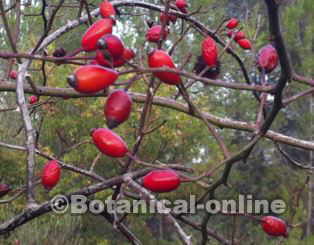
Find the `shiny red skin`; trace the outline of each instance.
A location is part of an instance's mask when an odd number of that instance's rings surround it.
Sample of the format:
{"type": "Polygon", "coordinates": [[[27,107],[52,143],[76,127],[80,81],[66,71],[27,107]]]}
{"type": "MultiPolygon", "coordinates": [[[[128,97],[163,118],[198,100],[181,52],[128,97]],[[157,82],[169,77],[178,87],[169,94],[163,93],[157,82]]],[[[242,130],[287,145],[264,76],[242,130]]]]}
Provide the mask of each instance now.
{"type": "Polygon", "coordinates": [[[237,41],[243,39],[245,39],[245,33],[241,31],[238,31],[234,34],[234,32],[233,31],[229,31],[227,34],[230,38],[234,35],[233,39],[233,40],[237,41]]]}
{"type": "Polygon", "coordinates": [[[234,18],[232,18],[226,23],[226,27],[229,29],[233,29],[237,27],[239,23],[238,19],[234,18]]]}
{"type": "Polygon", "coordinates": [[[287,227],[286,223],[282,219],[272,216],[266,216],[262,218],[261,223],[263,229],[268,235],[273,236],[281,236],[288,237],[287,227]]]}
{"type": "Polygon", "coordinates": [[[99,150],[99,151],[108,156],[113,157],[115,158],[124,157],[128,151],[127,145],[126,144],[121,137],[109,129],[103,128],[97,128],[99,129],[94,129],[92,132],[92,138],[94,143],[99,150]]]}
{"type": "Polygon", "coordinates": [[[186,0],[176,0],[175,4],[176,4],[177,7],[181,12],[186,13],[187,13],[186,7],[187,8],[188,6],[186,0]]]}
{"type": "Polygon", "coordinates": [[[100,13],[103,18],[111,17],[116,15],[116,12],[113,6],[108,0],[104,0],[101,4],[100,2],[99,9],[100,13]]]}
{"type": "Polygon", "coordinates": [[[265,73],[269,73],[273,71],[277,66],[279,62],[279,59],[278,54],[275,48],[270,44],[269,44],[260,49],[257,59],[257,64],[259,69],[265,71],[265,73]]]}
{"type": "Polygon", "coordinates": [[[4,196],[5,195],[11,191],[11,187],[9,185],[5,184],[0,184],[0,197],[4,196]]]}
{"type": "Polygon", "coordinates": [[[147,189],[153,192],[160,193],[169,192],[174,190],[178,188],[181,182],[179,176],[175,171],[166,169],[168,170],[154,170],[149,173],[145,176],[143,178],[143,186],[147,189]]]}
{"type": "Polygon", "coordinates": [[[216,43],[209,35],[202,43],[202,56],[206,64],[210,67],[216,66],[218,61],[218,51],[216,43]]]}
{"type": "Polygon", "coordinates": [[[55,160],[51,160],[46,163],[42,171],[41,176],[41,182],[45,189],[50,190],[57,185],[60,179],[61,175],[61,168],[57,161],[55,160]]]}
{"type": "Polygon", "coordinates": [[[110,34],[106,34],[101,38],[105,43],[105,47],[104,49],[110,54],[113,59],[117,59],[121,57],[123,55],[124,49],[124,45],[120,38],[114,35],[110,34]]]}
{"type": "Polygon", "coordinates": [[[251,42],[247,39],[241,39],[237,41],[237,42],[241,48],[242,48],[247,50],[252,48],[251,42]]]}
{"type": "Polygon", "coordinates": [[[17,71],[13,70],[11,70],[9,74],[9,78],[14,79],[14,80],[17,79],[18,74],[17,71]]]}
{"type": "Polygon", "coordinates": [[[132,100],[128,93],[123,90],[116,90],[110,94],[106,102],[104,109],[104,113],[107,123],[108,127],[111,129],[118,126],[118,125],[122,123],[128,119],[130,115],[132,106],[132,100]]]}
{"type": "Polygon", "coordinates": [[[166,39],[168,35],[168,31],[165,29],[163,30],[161,25],[154,25],[147,31],[146,36],[146,40],[150,42],[156,42],[156,43],[162,40],[164,40],[166,39]]]}
{"type": "Polygon", "coordinates": [[[174,23],[176,22],[177,18],[177,16],[172,14],[168,14],[166,15],[163,11],[160,15],[160,22],[163,23],[165,22],[165,24],[169,24],[170,21],[174,23]]]}
{"type": "Polygon", "coordinates": [[[97,42],[103,35],[112,33],[112,28],[114,24],[114,20],[110,18],[105,18],[97,21],[91,26],[88,28],[83,36],[81,41],[81,45],[84,51],[95,51],[97,48],[97,42]]]}
{"type": "Polygon", "coordinates": [[[126,62],[134,58],[135,56],[135,54],[133,50],[125,47],[122,57],[113,60],[113,62],[112,62],[105,58],[105,57],[102,51],[101,50],[97,50],[96,53],[96,61],[101,65],[107,67],[119,67],[123,66],[126,62]]]}
{"type": "Polygon", "coordinates": [[[71,85],[77,91],[83,93],[95,93],[105,89],[116,81],[118,77],[118,72],[115,71],[109,68],[107,68],[97,65],[86,65],[78,68],[74,71],[75,82],[74,87],[72,83],[71,85]]]}
{"type": "MultiPolygon", "coordinates": [[[[168,53],[162,50],[157,49],[153,51],[148,55],[148,64],[150,68],[161,68],[163,67],[176,68],[176,67],[172,59],[168,54],[168,53]]],[[[162,81],[168,84],[173,85],[177,85],[181,83],[182,82],[181,78],[178,74],[169,72],[154,72],[154,76],[158,78],[162,81]]]]}
{"type": "Polygon", "coordinates": [[[38,97],[33,95],[34,96],[31,96],[28,98],[29,104],[34,104],[38,102],[38,97]]]}

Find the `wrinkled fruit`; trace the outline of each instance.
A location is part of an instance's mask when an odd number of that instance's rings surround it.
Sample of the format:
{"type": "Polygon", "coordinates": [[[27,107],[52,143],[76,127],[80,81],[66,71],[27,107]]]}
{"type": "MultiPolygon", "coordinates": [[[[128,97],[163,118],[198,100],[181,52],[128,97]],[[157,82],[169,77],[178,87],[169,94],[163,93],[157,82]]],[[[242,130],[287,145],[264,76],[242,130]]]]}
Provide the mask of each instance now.
{"type": "Polygon", "coordinates": [[[112,28],[114,24],[114,20],[110,18],[106,18],[97,21],[91,26],[87,29],[81,41],[81,45],[84,51],[95,51],[97,48],[97,43],[100,38],[106,34],[108,34],[112,33],[112,28]]]}
{"type": "Polygon", "coordinates": [[[154,170],[149,173],[145,176],[143,178],[143,186],[147,189],[153,192],[159,193],[168,192],[172,191],[178,188],[180,184],[181,183],[180,178],[176,172],[172,170],[168,169],[166,170],[154,170]]]}
{"type": "Polygon", "coordinates": [[[9,185],[5,184],[0,184],[0,198],[5,195],[11,191],[11,187],[9,185]]]}
{"type": "Polygon", "coordinates": [[[218,50],[216,44],[216,43],[209,35],[202,43],[202,56],[205,62],[209,67],[215,67],[218,61],[218,50]]]}
{"type": "Polygon", "coordinates": [[[14,79],[14,80],[17,79],[18,74],[17,71],[13,70],[11,70],[9,74],[9,78],[14,79]]]}
{"type": "Polygon", "coordinates": [[[162,23],[169,24],[170,20],[173,23],[175,23],[177,19],[177,16],[172,14],[165,14],[163,11],[160,15],[160,22],[162,23]]]}
{"type": "Polygon", "coordinates": [[[97,63],[103,66],[108,67],[119,67],[123,66],[126,62],[127,61],[129,61],[135,57],[135,54],[133,50],[128,48],[124,48],[124,51],[121,58],[115,59],[111,61],[110,59],[106,59],[104,54],[101,50],[97,50],[96,53],[96,59],[97,63]]]}
{"type": "MultiPolygon", "coordinates": [[[[171,56],[168,55],[168,53],[162,50],[157,49],[153,51],[148,55],[148,64],[150,68],[161,68],[163,67],[176,68],[171,56]]],[[[168,84],[172,85],[176,85],[180,83],[181,83],[181,79],[179,75],[175,73],[169,72],[154,72],[154,76],[158,78],[162,81],[168,84]]]]}
{"type": "Polygon", "coordinates": [[[115,133],[109,129],[103,128],[99,128],[97,129],[93,129],[91,132],[93,141],[97,148],[104,154],[108,156],[117,158],[120,157],[124,157],[128,151],[126,143],[124,142],[122,138],[115,133]]]}
{"type": "Polygon", "coordinates": [[[29,104],[34,104],[38,102],[38,97],[33,95],[34,96],[30,96],[28,100],[29,100],[29,104]]]}
{"type": "Polygon", "coordinates": [[[167,38],[168,34],[168,30],[166,28],[164,29],[163,30],[161,25],[156,25],[154,26],[153,26],[147,31],[146,36],[146,40],[150,42],[158,42],[167,38]]]}
{"type": "Polygon", "coordinates": [[[103,67],[98,65],[87,65],[79,67],[75,70],[73,74],[68,77],[68,81],[69,85],[79,92],[84,93],[95,93],[103,90],[115,82],[118,77],[118,73],[112,69],[103,67]]]}
{"type": "Polygon", "coordinates": [[[103,51],[106,56],[108,56],[108,59],[115,59],[119,58],[123,55],[124,49],[124,45],[120,38],[114,35],[110,34],[106,34],[98,40],[97,45],[97,47],[103,51]]]}
{"type": "Polygon", "coordinates": [[[262,218],[261,223],[263,229],[268,235],[273,236],[281,236],[288,237],[287,227],[286,223],[282,219],[272,216],[266,216],[262,218]]]}
{"type": "Polygon", "coordinates": [[[125,121],[129,118],[132,106],[132,102],[131,98],[128,94],[128,93],[123,90],[116,90],[110,94],[107,100],[104,110],[105,118],[106,118],[106,122],[109,128],[112,129],[116,127],[125,121]]]}
{"type": "Polygon", "coordinates": [[[116,13],[115,9],[111,3],[107,0],[104,0],[101,4],[100,2],[99,9],[100,13],[103,18],[112,17],[116,15],[116,13]]]}
{"type": "Polygon", "coordinates": [[[251,49],[252,47],[251,42],[247,39],[241,39],[237,41],[237,42],[241,48],[246,49],[251,49]]]}
{"type": "Polygon", "coordinates": [[[61,173],[61,168],[57,161],[55,160],[51,160],[46,163],[42,171],[41,178],[41,182],[45,189],[50,190],[57,185],[60,179],[61,173]]]}
{"type": "Polygon", "coordinates": [[[264,71],[265,73],[269,73],[271,72],[277,67],[279,59],[278,54],[275,48],[270,44],[269,44],[260,49],[257,59],[257,64],[258,68],[260,71],[264,71]]]}
{"type": "Polygon", "coordinates": [[[233,29],[237,27],[239,23],[238,19],[234,18],[232,18],[226,23],[226,27],[229,29],[233,29]]]}

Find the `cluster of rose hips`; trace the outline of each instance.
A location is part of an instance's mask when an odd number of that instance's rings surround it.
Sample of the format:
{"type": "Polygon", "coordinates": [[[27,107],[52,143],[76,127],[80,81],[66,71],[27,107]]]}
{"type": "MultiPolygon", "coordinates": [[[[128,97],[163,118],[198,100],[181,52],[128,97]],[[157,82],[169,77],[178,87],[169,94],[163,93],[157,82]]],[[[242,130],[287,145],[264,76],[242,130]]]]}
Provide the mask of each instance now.
{"type": "MultiPolygon", "coordinates": [[[[80,93],[96,93],[104,90],[114,83],[118,79],[119,73],[113,69],[122,66],[132,59],[135,55],[133,51],[125,47],[122,40],[118,37],[112,34],[112,30],[115,23],[114,17],[116,14],[115,8],[108,0],[104,0],[99,7],[102,18],[89,27],[83,36],[81,42],[82,49],[86,52],[96,51],[96,58],[89,64],[81,66],[74,71],[73,75],[68,77],[68,84],[80,93]]],[[[117,158],[124,157],[129,151],[127,146],[123,139],[111,130],[128,119],[130,115],[132,106],[132,101],[126,90],[115,90],[110,94],[104,107],[104,113],[109,130],[105,128],[92,129],[91,134],[92,140],[100,152],[110,157],[117,158]]],[[[169,192],[177,189],[182,181],[177,173],[173,170],[169,169],[152,171],[143,177],[142,183],[144,187],[151,191],[158,193],[169,192]]],[[[160,19],[161,24],[151,26],[146,35],[146,41],[154,43],[158,43],[166,39],[169,33],[168,24],[176,22],[177,15],[161,12],[160,19]]],[[[218,50],[215,40],[209,36],[203,40],[201,47],[201,60],[209,70],[219,67],[218,50]]],[[[61,173],[61,168],[57,160],[51,160],[46,163],[41,174],[41,181],[43,186],[49,191],[56,186],[60,179],[61,173]]],[[[260,50],[257,62],[258,68],[266,73],[270,72],[278,65],[278,56],[275,48],[270,44],[260,50]]],[[[150,68],[170,68],[177,69],[171,57],[166,51],[157,48],[148,54],[148,64],[150,68]]],[[[265,232],[273,236],[287,236],[287,228],[285,222],[273,216],[267,216],[261,219],[261,224],[265,232]]],[[[226,24],[226,28],[232,30],[228,32],[228,36],[232,38],[244,49],[251,49],[251,44],[243,32],[233,30],[239,23],[238,19],[232,18],[226,24]]],[[[152,73],[154,76],[163,82],[170,85],[177,85],[181,83],[182,79],[178,73],[161,71],[152,73]]],[[[188,5],[186,0],[176,0],[175,4],[178,10],[186,14],[188,5]]],[[[2,184],[0,187],[0,196],[5,194],[10,190],[8,186],[2,184]]],[[[36,96],[30,96],[29,103],[34,104],[39,100],[36,96]]],[[[9,76],[13,79],[17,79],[17,73],[13,70],[9,76]]],[[[211,78],[215,79],[218,75],[216,74],[211,78]]]]}

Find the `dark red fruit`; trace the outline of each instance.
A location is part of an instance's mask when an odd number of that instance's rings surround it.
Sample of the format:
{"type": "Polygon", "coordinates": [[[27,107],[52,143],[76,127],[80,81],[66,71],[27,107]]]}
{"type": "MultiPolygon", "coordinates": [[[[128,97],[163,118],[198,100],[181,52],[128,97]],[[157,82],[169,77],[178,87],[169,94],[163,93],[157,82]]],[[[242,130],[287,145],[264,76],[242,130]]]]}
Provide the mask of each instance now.
{"type": "Polygon", "coordinates": [[[109,128],[112,129],[116,127],[125,121],[129,118],[132,106],[132,100],[128,93],[123,90],[116,90],[110,94],[107,100],[104,110],[105,118],[106,118],[106,122],[109,128]]]}
{"type": "Polygon", "coordinates": [[[104,154],[111,157],[116,157],[116,158],[120,157],[124,157],[128,151],[126,143],[124,142],[122,138],[115,133],[109,129],[103,128],[99,128],[97,129],[93,129],[91,133],[93,141],[97,148],[104,154]]]}
{"type": "MultiPolygon", "coordinates": [[[[161,68],[163,67],[176,68],[171,56],[168,55],[168,53],[162,50],[157,49],[153,51],[148,55],[148,64],[150,68],[161,68]]],[[[180,83],[181,83],[181,78],[178,74],[170,72],[154,72],[154,75],[162,81],[168,84],[172,85],[176,85],[180,83]]]]}
{"type": "Polygon", "coordinates": [[[209,35],[202,43],[202,56],[206,64],[210,67],[216,66],[218,59],[218,50],[216,44],[216,43],[209,35]]]}
{"type": "Polygon", "coordinates": [[[17,79],[18,74],[17,71],[13,70],[11,70],[9,74],[9,78],[14,79],[14,80],[17,79]]]}
{"type": "Polygon", "coordinates": [[[95,22],[92,26],[89,27],[83,36],[83,37],[81,41],[81,45],[84,51],[93,51],[97,49],[97,43],[98,41],[103,35],[112,33],[112,28],[114,24],[115,23],[113,19],[109,18],[105,18],[95,22]]]}
{"type": "Polygon", "coordinates": [[[97,45],[98,48],[102,50],[103,50],[104,54],[110,59],[116,59],[120,58],[123,54],[124,50],[124,45],[120,38],[114,35],[110,34],[106,34],[98,40],[97,45]]]}
{"type": "Polygon", "coordinates": [[[242,47],[244,49],[251,49],[252,47],[251,42],[247,39],[241,39],[236,42],[240,45],[238,46],[242,47]]]}
{"type": "Polygon", "coordinates": [[[114,70],[97,65],[86,65],[78,68],[74,71],[74,74],[68,77],[68,81],[69,85],[79,92],[84,93],[95,93],[103,90],[115,82],[118,77],[118,73],[114,70]]]}
{"type": "Polygon", "coordinates": [[[115,59],[111,61],[110,59],[106,59],[104,54],[101,50],[97,50],[96,53],[96,61],[101,65],[107,67],[119,67],[123,66],[126,62],[134,58],[135,56],[135,54],[132,49],[126,48],[125,47],[122,57],[115,59]]]}
{"type": "Polygon", "coordinates": [[[38,97],[33,95],[34,96],[30,96],[28,100],[29,102],[29,104],[34,104],[38,102],[38,97]]]}
{"type": "Polygon", "coordinates": [[[57,185],[60,179],[61,173],[61,168],[57,161],[55,160],[51,160],[46,163],[42,171],[41,178],[41,182],[45,189],[50,190],[55,186],[57,185]]]}
{"type": "Polygon", "coordinates": [[[177,19],[177,16],[172,14],[165,14],[163,11],[160,15],[160,22],[162,23],[169,24],[170,20],[173,23],[175,23],[177,19]]]}
{"type": "Polygon", "coordinates": [[[177,7],[181,12],[186,13],[187,13],[187,8],[188,6],[186,0],[176,0],[175,4],[176,4],[177,7]]]}
{"type": "Polygon", "coordinates": [[[99,9],[100,13],[103,18],[112,17],[116,15],[116,13],[115,9],[111,3],[107,0],[104,0],[101,4],[100,2],[99,9]]]}
{"type": "Polygon", "coordinates": [[[165,28],[164,30],[161,25],[156,25],[154,26],[153,26],[147,31],[146,36],[146,40],[150,42],[158,42],[167,38],[168,34],[168,30],[165,28]]]}
{"type": "Polygon", "coordinates": [[[149,173],[145,176],[143,178],[143,186],[150,191],[159,193],[168,192],[172,191],[178,188],[180,184],[181,183],[180,178],[176,172],[172,170],[168,169],[166,170],[154,170],[149,173]]]}
{"type": "Polygon", "coordinates": [[[229,29],[233,29],[237,27],[239,23],[238,19],[234,18],[232,18],[226,23],[226,27],[229,29]]]}
{"type": "Polygon", "coordinates": [[[220,63],[218,60],[215,66],[209,67],[207,65],[204,61],[203,57],[202,56],[198,56],[197,60],[194,67],[194,70],[196,74],[200,74],[207,66],[207,70],[203,75],[202,73],[202,77],[205,77],[211,79],[216,79],[219,77],[220,71],[220,63]]]}
{"type": "Polygon", "coordinates": [[[233,35],[234,37],[232,38],[236,41],[243,39],[245,39],[245,33],[241,31],[236,32],[230,31],[226,34],[230,37],[231,39],[233,35]]]}
{"type": "Polygon", "coordinates": [[[11,191],[11,187],[9,185],[5,184],[0,184],[0,197],[4,196],[5,195],[11,191]]]}
{"type": "Polygon", "coordinates": [[[281,236],[288,237],[287,227],[286,223],[282,219],[272,216],[266,216],[262,218],[261,223],[263,229],[268,235],[273,236],[281,236]]]}
{"type": "Polygon", "coordinates": [[[269,44],[260,49],[257,59],[257,64],[258,68],[260,71],[264,71],[265,73],[269,73],[271,72],[277,67],[279,59],[278,54],[275,48],[270,44],[269,44]]]}

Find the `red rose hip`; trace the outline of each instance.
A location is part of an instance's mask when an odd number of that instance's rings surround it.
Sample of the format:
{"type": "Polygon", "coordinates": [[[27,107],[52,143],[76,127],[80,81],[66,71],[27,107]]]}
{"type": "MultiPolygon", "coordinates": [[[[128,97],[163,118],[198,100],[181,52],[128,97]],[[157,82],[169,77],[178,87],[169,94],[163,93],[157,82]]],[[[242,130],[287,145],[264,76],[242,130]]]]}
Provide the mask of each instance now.
{"type": "Polygon", "coordinates": [[[129,118],[132,106],[132,102],[131,98],[128,94],[128,93],[123,90],[116,90],[110,94],[107,100],[104,110],[105,118],[106,118],[106,122],[109,128],[112,129],[116,127],[125,121],[129,118]]]}
{"type": "Polygon", "coordinates": [[[97,45],[97,46],[99,49],[104,50],[105,53],[110,56],[109,58],[115,59],[119,58],[123,55],[124,49],[124,45],[120,38],[117,37],[117,36],[110,34],[106,34],[98,40],[97,45]]]}
{"type": "Polygon", "coordinates": [[[281,219],[273,216],[266,216],[262,218],[261,223],[263,229],[268,235],[273,236],[282,236],[287,237],[288,235],[286,222],[281,219]]]}
{"type": "Polygon", "coordinates": [[[218,51],[215,40],[209,36],[202,42],[202,56],[205,63],[210,67],[216,66],[218,61],[218,51]]]}
{"type": "Polygon", "coordinates": [[[98,41],[103,35],[112,33],[112,28],[114,24],[114,20],[110,18],[107,18],[96,21],[92,26],[89,27],[83,36],[81,41],[81,45],[84,51],[94,51],[97,49],[97,45],[96,45],[98,41]]]}
{"type": "Polygon", "coordinates": [[[9,78],[13,79],[13,80],[17,79],[18,74],[16,70],[11,70],[9,74],[9,78]]]}
{"type": "MultiPolygon", "coordinates": [[[[168,53],[162,50],[157,49],[153,51],[148,55],[148,64],[150,68],[161,68],[163,67],[176,68],[171,56],[168,55],[168,53]]],[[[172,85],[176,85],[181,83],[181,79],[179,75],[175,73],[169,72],[154,72],[154,76],[158,78],[162,81],[168,84],[172,85]]]]}
{"type": "Polygon", "coordinates": [[[99,128],[97,129],[93,129],[91,133],[93,141],[96,146],[99,150],[99,151],[108,156],[116,158],[123,157],[125,156],[128,151],[127,145],[126,144],[121,137],[109,129],[103,128],[99,128]]]}
{"type": "Polygon", "coordinates": [[[61,168],[57,161],[55,160],[51,160],[46,163],[42,171],[41,178],[41,182],[45,189],[50,190],[57,185],[60,179],[61,173],[61,168]]]}
{"type": "Polygon", "coordinates": [[[156,43],[167,38],[168,34],[168,30],[165,28],[164,30],[161,25],[156,25],[154,26],[153,26],[147,31],[146,36],[146,40],[150,42],[156,42],[156,43]]]}
{"type": "Polygon", "coordinates": [[[118,77],[118,73],[112,69],[103,67],[98,65],[86,65],[78,68],[74,71],[74,74],[68,77],[68,81],[69,85],[79,92],[84,93],[95,93],[100,91],[106,88],[115,82],[118,77]]]}
{"type": "Polygon", "coordinates": [[[38,97],[33,95],[34,96],[31,96],[28,98],[29,104],[34,104],[38,102],[38,97]]]}
{"type": "Polygon", "coordinates": [[[176,0],[175,4],[176,6],[181,12],[186,13],[187,13],[187,9],[188,5],[186,1],[187,0],[176,0]]]}
{"type": "Polygon", "coordinates": [[[232,18],[226,23],[226,27],[229,29],[233,29],[237,27],[239,23],[238,19],[234,18],[232,18]]]}
{"type": "Polygon", "coordinates": [[[104,0],[101,4],[100,2],[99,9],[100,13],[103,18],[107,18],[110,17],[115,16],[116,12],[113,6],[108,0],[104,0]]]}
{"type": "Polygon", "coordinates": [[[252,48],[251,42],[247,39],[241,39],[237,41],[237,42],[241,48],[242,48],[247,50],[252,48]]]}
{"type": "Polygon", "coordinates": [[[172,191],[178,188],[181,182],[179,176],[175,171],[167,169],[168,170],[154,170],[149,173],[145,176],[143,178],[143,186],[150,191],[159,193],[168,192],[172,191]]]}
{"type": "Polygon", "coordinates": [[[271,72],[277,67],[279,59],[278,54],[275,48],[270,44],[267,45],[260,49],[259,54],[258,52],[257,63],[258,69],[265,72],[265,73],[269,73],[271,72]]]}
{"type": "Polygon", "coordinates": [[[134,58],[135,56],[135,54],[132,49],[126,48],[125,47],[122,55],[120,58],[111,60],[112,59],[107,59],[104,54],[101,50],[97,50],[96,53],[96,61],[101,65],[107,67],[119,67],[123,66],[126,62],[134,58]]]}

